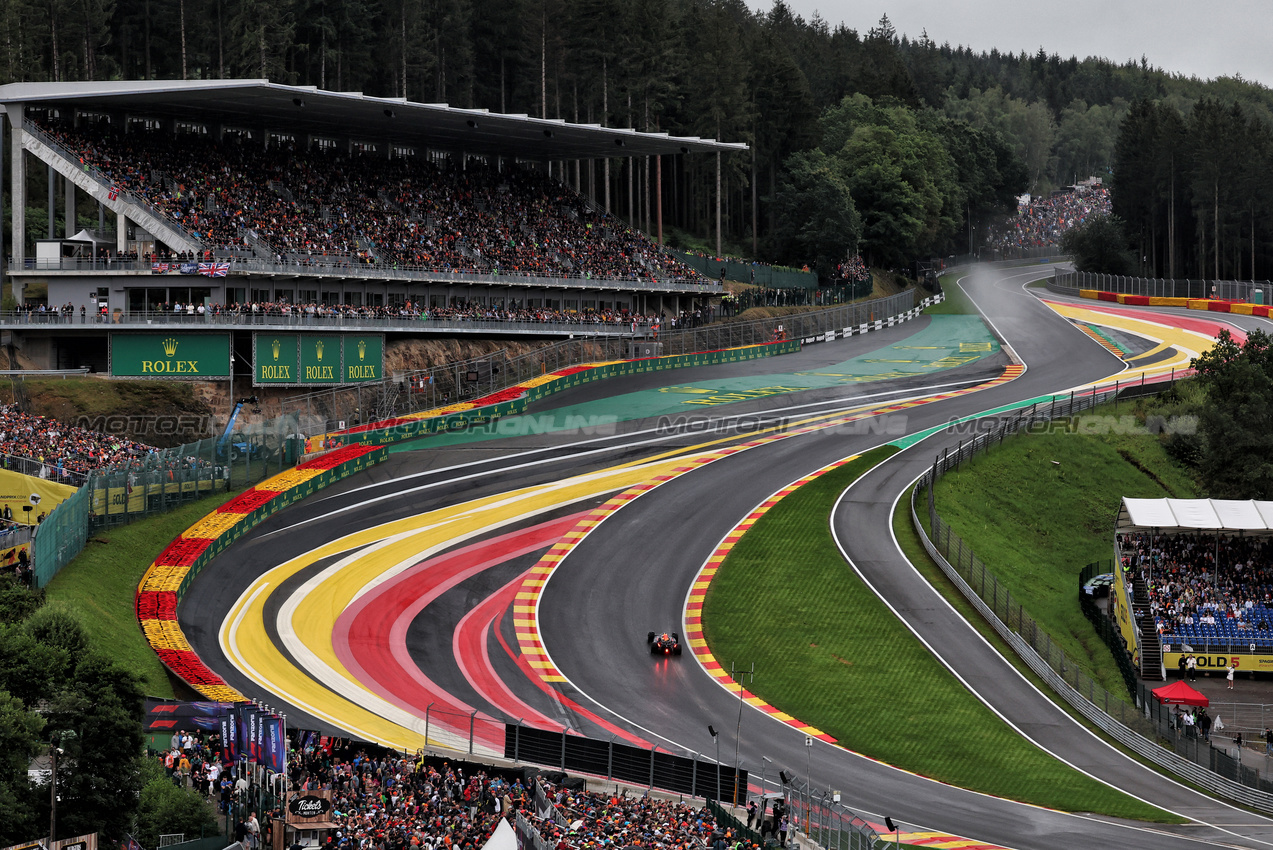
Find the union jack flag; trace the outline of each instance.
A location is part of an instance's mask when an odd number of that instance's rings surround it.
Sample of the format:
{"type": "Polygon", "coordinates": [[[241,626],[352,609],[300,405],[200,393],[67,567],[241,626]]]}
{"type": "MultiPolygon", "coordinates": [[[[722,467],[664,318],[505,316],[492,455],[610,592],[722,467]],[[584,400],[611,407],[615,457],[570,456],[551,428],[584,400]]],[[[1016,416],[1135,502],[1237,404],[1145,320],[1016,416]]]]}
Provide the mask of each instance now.
{"type": "Polygon", "coordinates": [[[221,262],[205,263],[201,262],[199,265],[198,274],[210,277],[227,277],[230,265],[229,262],[221,262]]]}
{"type": "Polygon", "coordinates": [[[165,274],[169,272],[170,268],[170,264],[166,263],[152,263],[152,273],[157,274],[165,274]]]}

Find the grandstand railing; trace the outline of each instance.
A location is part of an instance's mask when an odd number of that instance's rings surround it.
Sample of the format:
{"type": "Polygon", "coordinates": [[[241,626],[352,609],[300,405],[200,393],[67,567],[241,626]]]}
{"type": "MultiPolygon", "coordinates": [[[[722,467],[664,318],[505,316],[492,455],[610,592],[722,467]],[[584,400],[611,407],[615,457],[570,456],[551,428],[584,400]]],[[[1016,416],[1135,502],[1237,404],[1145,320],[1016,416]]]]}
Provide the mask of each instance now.
{"type": "Polygon", "coordinates": [[[316,315],[300,312],[291,313],[238,311],[191,313],[187,311],[118,311],[110,313],[66,313],[53,309],[42,311],[0,311],[0,325],[56,325],[66,327],[89,327],[103,324],[132,326],[177,325],[192,327],[250,327],[300,329],[383,330],[426,331],[448,333],[500,333],[591,336],[645,336],[650,334],[650,321],[642,316],[621,323],[580,320],[576,321],[524,321],[422,316],[373,316],[352,314],[316,315]]]}
{"type": "Polygon", "coordinates": [[[1229,301],[1253,302],[1258,297],[1263,304],[1273,304],[1273,282],[1265,281],[1166,279],[1089,273],[1056,269],[1048,288],[1075,294],[1082,290],[1094,290],[1119,294],[1159,297],[1202,299],[1210,298],[1229,301]]]}
{"type": "Polygon", "coordinates": [[[78,487],[82,485],[88,477],[88,473],[76,471],[37,459],[19,455],[7,454],[0,454],[0,467],[20,474],[78,487]]]}
{"type": "Polygon", "coordinates": [[[934,484],[944,474],[1003,441],[1005,437],[1055,419],[1068,418],[1120,397],[1120,387],[1109,385],[1082,396],[1058,396],[998,417],[997,426],[937,456],[932,467],[917,480],[911,492],[911,519],[928,554],[951,581],[1027,665],[1085,718],[1139,755],[1209,791],[1264,811],[1273,811],[1273,784],[1260,779],[1258,773],[1238,768],[1231,758],[1212,749],[1177,747],[1174,735],[1165,735],[1161,720],[1154,715],[1153,700],[1142,685],[1134,694],[1114,694],[1082,670],[1024,610],[1022,605],[940,516],[936,510],[934,484]],[[918,504],[923,492],[927,498],[926,522],[922,522],[918,504]]]}
{"type": "MultiPolygon", "coordinates": [[[[451,283],[455,284],[613,290],[618,291],[655,291],[712,295],[723,292],[720,282],[703,279],[668,278],[609,278],[586,275],[542,275],[538,274],[468,271],[422,266],[344,261],[326,262],[322,260],[281,262],[246,258],[238,255],[224,256],[225,252],[214,251],[217,260],[230,263],[229,275],[259,274],[405,281],[420,283],[451,283]]],[[[9,259],[9,272],[74,272],[78,273],[178,275],[182,261],[163,259],[150,260],[103,257],[40,259],[35,258],[9,259]],[[156,262],[171,267],[163,271],[155,271],[156,262]]]]}

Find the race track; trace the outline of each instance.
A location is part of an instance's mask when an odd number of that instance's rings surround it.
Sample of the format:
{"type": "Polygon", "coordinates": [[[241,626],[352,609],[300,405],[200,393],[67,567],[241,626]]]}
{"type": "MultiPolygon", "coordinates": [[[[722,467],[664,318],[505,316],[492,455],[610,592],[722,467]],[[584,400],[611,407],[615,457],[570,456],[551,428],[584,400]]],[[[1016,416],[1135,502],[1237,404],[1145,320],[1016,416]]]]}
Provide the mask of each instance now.
{"type": "MultiPolygon", "coordinates": [[[[818,468],[898,438],[1024,399],[1082,387],[1114,375],[1133,382],[1173,368],[1210,333],[1199,324],[1189,335],[1160,326],[1207,318],[1074,311],[1094,305],[1022,288],[1041,270],[977,270],[965,286],[1011,353],[975,339],[953,337],[951,317],[933,317],[759,361],[614,379],[563,392],[534,412],[553,422],[515,437],[499,433],[411,445],[388,461],[268,519],[203,572],[181,606],[180,621],[195,650],[232,686],[286,710],[292,726],[344,730],[406,749],[422,743],[466,747],[471,723],[476,753],[500,750],[503,719],[688,753],[709,751],[708,723],[731,728],[740,703],[690,656],[653,664],[643,641],[648,630],[682,627],[691,584],[722,538],[770,495],[818,468]],[[1122,334],[1156,335],[1132,368],[1066,316],[1122,334]],[[608,405],[624,414],[583,430],[559,427],[571,412],[581,421],[608,405]],[[618,493],[631,493],[583,527],[579,520],[618,493]],[[558,560],[547,547],[569,533],[572,547],[558,560]],[[1003,381],[1012,353],[1028,368],[1003,381]]],[[[807,753],[804,733],[756,709],[747,709],[739,752],[755,779],[762,757],[802,774],[808,758],[812,783],[843,790],[845,803],[878,823],[887,814],[911,828],[937,829],[1010,848],[1070,848],[1089,841],[1107,847],[1273,846],[1273,822],[1204,797],[1139,765],[1088,733],[1024,680],[928,586],[901,556],[888,531],[893,504],[938,452],[959,438],[940,430],[871,471],[848,490],[832,518],[849,564],[972,691],[1037,745],[1111,785],[1192,820],[1183,827],[1158,827],[1048,811],[937,784],[820,741],[807,753]]],[[[1269,325],[1265,320],[1225,315],[1236,328],[1269,325]]],[[[734,747],[732,731],[722,731],[722,749],[734,747]]]]}

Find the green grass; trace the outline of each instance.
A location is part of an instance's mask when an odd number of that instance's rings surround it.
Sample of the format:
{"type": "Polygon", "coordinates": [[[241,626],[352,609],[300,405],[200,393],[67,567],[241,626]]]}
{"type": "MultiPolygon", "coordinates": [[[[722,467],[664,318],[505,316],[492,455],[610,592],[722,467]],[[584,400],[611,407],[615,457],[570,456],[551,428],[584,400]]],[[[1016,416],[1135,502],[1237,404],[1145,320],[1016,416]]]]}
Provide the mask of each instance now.
{"type": "MultiPolygon", "coordinates": [[[[1110,653],[1082,613],[1077,602],[1077,578],[1083,566],[1111,558],[1114,521],[1123,496],[1147,498],[1193,498],[1197,492],[1188,472],[1171,461],[1156,438],[1147,434],[1079,434],[1056,428],[1047,433],[1023,434],[1005,441],[939,481],[936,493],[938,511],[1046,632],[1090,675],[1115,694],[1125,694],[1125,687],[1110,653]]],[[[1079,422],[1097,426],[1114,421],[1113,406],[1105,406],[1079,422]]],[[[1124,403],[1118,414],[1127,415],[1130,409],[1124,403]]]]}
{"type": "Polygon", "coordinates": [[[940,286],[946,297],[942,302],[931,306],[925,309],[924,313],[928,315],[943,314],[970,315],[977,315],[978,311],[957,282],[959,278],[965,276],[960,273],[946,273],[939,278],[940,286]]]}
{"type": "Polygon", "coordinates": [[[145,694],[162,698],[175,697],[173,684],[155,653],[145,641],[136,619],[133,607],[134,593],[145,570],[168,544],[199,519],[242,490],[208,497],[160,515],[108,530],[101,530],[89,540],[84,551],[59,572],[46,589],[48,599],[63,602],[78,615],[92,644],[106,655],[142,677],[145,694]]]}
{"type": "Polygon", "coordinates": [[[1170,816],[1078,773],[1023,740],[960,684],[853,573],[833,543],[827,517],[838,494],[860,475],[896,450],[877,449],[797,490],[758,521],[731,552],[710,587],[704,610],[704,633],[718,661],[756,667],[755,693],[778,707],[834,736],[846,747],[897,766],[959,786],[1062,810],[1098,812],[1114,816],[1162,822],[1170,816]]]}

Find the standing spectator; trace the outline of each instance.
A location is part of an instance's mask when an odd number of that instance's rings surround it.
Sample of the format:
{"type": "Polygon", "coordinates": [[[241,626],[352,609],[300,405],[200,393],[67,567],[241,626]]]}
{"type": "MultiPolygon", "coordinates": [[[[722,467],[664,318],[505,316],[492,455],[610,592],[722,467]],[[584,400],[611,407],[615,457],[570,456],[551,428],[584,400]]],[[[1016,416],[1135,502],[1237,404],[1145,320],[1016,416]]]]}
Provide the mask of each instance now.
{"type": "Polygon", "coordinates": [[[1235,668],[1231,662],[1226,669],[1227,689],[1233,690],[1234,686],[1234,682],[1235,668]]]}
{"type": "Polygon", "coordinates": [[[254,810],[250,815],[246,823],[247,837],[249,850],[255,850],[259,847],[260,827],[257,819],[257,815],[254,810]]]}
{"type": "Polygon", "coordinates": [[[755,821],[757,810],[757,805],[754,799],[748,803],[747,810],[748,814],[747,821],[747,825],[748,829],[752,829],[755,821]]]}

